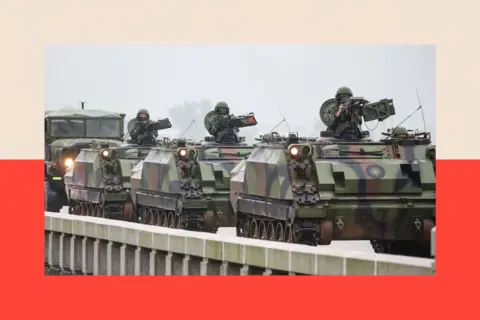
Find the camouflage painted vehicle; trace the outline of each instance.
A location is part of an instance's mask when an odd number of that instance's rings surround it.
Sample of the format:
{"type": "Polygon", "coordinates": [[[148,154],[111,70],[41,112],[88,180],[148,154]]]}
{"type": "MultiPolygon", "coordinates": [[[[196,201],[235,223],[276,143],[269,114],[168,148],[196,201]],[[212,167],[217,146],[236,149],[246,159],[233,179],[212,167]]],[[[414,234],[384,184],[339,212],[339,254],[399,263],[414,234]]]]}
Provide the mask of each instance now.
{"type": "MultiPolygon", "coordinates": [[[[94,143],[88,148],[82,149],[70,168],[65,175],[65,189],[68,197],[69,214],[94,216],[132,221],[136,221],[130,192],[131,186],[131,171],[137,164],[147,156],[153,145],[144,145],[130,144],[121,146],[104,143],[94,143]]],[[[171,127],[170,121],[166,119],[163,127],[159,126],[158,130],[171,127]]],[[[132,126],[130,120],[128,127],[132,126]]]]}
{"type": "Polygon", "coordinates": [[[430,144],[427,148],[427,159],[431,161],[432,161],[434,169],[435,175],[436,173],[436,145],[434,145],[430,144]]]}
{"type": "MultiPolygon", "coordinates": [[[[433,174],[436,178],[436,164],[435,145],[431,145],[431,136],[429,132],[420,132],[417,130],[412,130],[397,126],[394,129],[382,134],[388,138],[380,140],[389,146],[389,158],[411,161],[419,160],[430,161],[433,169],[433,174]]],[[[376,253],[402,253],[407,250],[405,242],[399,241],[395,243],[393,241],[377,240],[371,240],[372,247],[376,253]]],[[[432,217],[423,226],[426,238],[430,233],[430,231],[436,223],[435,208],[432,217]]],[[[426,252],[423,250],[415,254],[421,256],[427,256],[426,252]]],[[[426,246],[423,248],[426,250],[426,246]]]]}
{"type": "Polygon", "coordinates": [[[140,223],[150,224],[190,230],[211,232],[216,233],[219,227],[235,226],[234,218],[229,201],[229,186],[230,172],[237,163],[249,155],[254,147],[245,143],[244,138],[237,135],[239,128],[258,125],[253,113],[241,116],[223,115],[216,108],[205,116],[205,126],[212,137],[207,137],[200,146],[193,144],[187,145],[186,141],[179,139],[173,144],[153,149],[147,157],[134,168],[132,176],[132,193],[140,223]]]}
{"type": "Polygon", "coordinates": [[[82,148],[87,148],[93,140],[101,139],[113,146],[114,145],[120,145],[123,139],[124,118],[126,114],[121,114],[98,110],[70,109],[62,109],[58,110],[45,111],[44,127],[45,145],[45,164],[44,169],[45,191],[47,200],[45,205],[47,211],[59,212],[62,207],[68,204],[63,177],[67,169],[72,166],[73,162],[82,148]]]}
{"type": "Polygon", "coordinates": [[[402,127],[397,127],[392,130],[389,130],[385,133],[381,133],[388,138],[380,140],[388,145],[391,145],[396,158],[407,160],[430,160],[435,168],[436,156],[436,149],[435,145],[432,145],[431,134],[428,132],[420,132],[417,130],[408,130],[402,127]]]}
{"type": "MultiPolygon", "coordinates": [[[[369,139],[369,132],[362,132],[358,123],[340,124],[343,129],[333,128],[326,109],[334,109],[333,99],[325,101],[320,110],[320,118],[328,127],[315,142],[298,140],[298,135],[290,134],[288,139],[273,139],[257,144],[248,159],[242,161],[232,170],[230,183],[231,187],[231,204],[237,216],[237,232],[240,236],[313,245],[329,245],[332,240],[371,240],[374,250],[389,253],[429,257],[430,230],[435,223],[435,175],[431,161],[426,159],[426,144],[394,139],[376,142],[369,139]]],[[[374,103],[363,102],[357,109],[365,122],[376,120],[383,121],[395,113],[393,101],[384,99],[374,103]]]]}

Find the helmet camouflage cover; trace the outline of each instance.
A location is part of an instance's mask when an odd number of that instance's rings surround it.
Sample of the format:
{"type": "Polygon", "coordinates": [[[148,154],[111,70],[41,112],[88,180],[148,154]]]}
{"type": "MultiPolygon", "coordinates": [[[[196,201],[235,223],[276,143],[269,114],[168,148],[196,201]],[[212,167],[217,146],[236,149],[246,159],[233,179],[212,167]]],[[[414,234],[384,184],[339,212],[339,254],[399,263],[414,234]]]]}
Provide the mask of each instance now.
{"type": "Polygon", "coordinates": [[[217,103],[215,107],[215,112],[219,113],[220,114],[228,114],[229,112],[229,107],[227,103],[223,101],[221,101],[217,103]]]}
{"type": "Polygon", "coordinates": [[[336,95],[336,97],[344,96],[348,95],[349,96],[353,96],[353,94],[350,88],[346,87],[341,87],[337,90],[336,95]]]}
{"type": "Polygon", "coordinates": [[[148,110],[144,109],[140,109],[137,113],[137,120],[142,121],[149,120],[150,117],[149,114],[148,110]]]}

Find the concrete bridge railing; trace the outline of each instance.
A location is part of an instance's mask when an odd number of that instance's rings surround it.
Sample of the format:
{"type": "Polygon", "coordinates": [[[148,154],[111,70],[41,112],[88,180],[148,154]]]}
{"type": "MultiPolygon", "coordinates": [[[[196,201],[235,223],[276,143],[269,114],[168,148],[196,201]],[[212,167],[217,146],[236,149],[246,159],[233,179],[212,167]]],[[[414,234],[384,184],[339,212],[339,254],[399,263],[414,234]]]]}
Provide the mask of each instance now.
{"type": "Polygon", "coordinates": [[[436,274],[436,225],[431,231],[431,254],[434,259],[432,269],[433,267],[434,274],[436,274]]]}
{"type": "Polygon", "coordinates": [[[431,231],[431,253],[432,257],[436,257],[436,225],[431,231]]]}
{"type": "Polygon", "coordinates": [[[433,275],[434,260],[343,250],[330,247],[315,247],[242,238],[143,225],[120,221],[58,213],[45,212],[45,262],[47,267],[75,274],[98,275],[433,275]]]}

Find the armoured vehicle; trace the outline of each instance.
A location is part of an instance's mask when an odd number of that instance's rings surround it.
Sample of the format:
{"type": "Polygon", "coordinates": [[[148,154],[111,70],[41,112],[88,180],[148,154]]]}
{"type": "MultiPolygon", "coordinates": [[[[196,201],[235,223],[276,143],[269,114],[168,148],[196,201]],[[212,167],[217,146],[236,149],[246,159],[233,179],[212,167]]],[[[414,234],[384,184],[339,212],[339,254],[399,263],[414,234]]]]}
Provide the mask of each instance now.
{"type": "Polygon", "coordinates": [[[239,128],[255,126],[257,122],[253,113],[246,115],[235,116],[219,109],[218,103],[216,108],[205,116],[204,123],[207,130],[212,136],[206,137],[204,142],[200,145],[192,144],[188,145],[185,140],[178,139],[176,143],[153,149],[145,159],[134,168],[132,175],[132,194],[140,222],[162,226],[215,233],[219,227],[229,226],[234,227],[235,222],[229,201],[229,186],[230,172],[237,163],[249,155],[253,147],[244,142],[244,137],[238,136],[239,128]]]}
{"type": "MultiPolygon", "coordinates": [[[[65,187],[69,202],[69,214],[96,216],[108,218],[136,221],[130,193],[131,185],[130,179],[132,170],[139,162],[145,158],[154,145],[149,143],[140,145],[133,143],[121,146],[109,144],[104,142],[98,143],[94,142],[87,148],[81,150],[70,169],[65,173],[65,187]]],[[[164,119],[155,126],[158,131],[172,127],[169,119],[164,119]]],[[[131,120],[127,127],[131,128],[133,121],[131,120]]]]}
{"type": "Polygon", "coordinates": [[[317,245],[329,245],[332,240],[370,240],[374,249],[378,252],[429,257],[430,230],[435,222],[435,176],[432,164],[425,156],[426,142],[419,139],[414,143],[406,139],[393,139],[375,142],[370,139],[368,131],[361,131],[359,124],[360,118],[367,122],[374,120],[382,121],[396,113],[392,100],[386,99],[371,103],[361,98],[351,98],[350,119],[337,124],[331,115],[337,108],[335,99],[326,100],[320,109],[320,118],[327,128],[315,142],[299,140],[297,134],[292,134],[286,139],[273,139],[257,144],[248,159],[242,161],[232,170],[230,183],[231,187],[231,204],[237,216],[237,234],[244,237],[317,245]]]}
{"type": "Polygon", "coordinates": [[[44,124],[45,148],[45,156],[44,175],[46,194],[46,211],[59,212],[62,207],[68,205],[68,200],[65,192],[64,175],[67,169],[72,166],[75,159],[82,148],[86,148],[91,144],[92,140],[96,140],[100,139],[113,146],[120,145],[123,139],[124,118],[126,114],[121,114],[98,110],[72,109],[62,109],[58,110],[45,111],[44,124]]]}
{"type": "Polygon", "coordinates": [[[427,148],[427,156],[426,156],[428,160],[432,161],[433,165],[433,168],[436,175],[436,145],[430,144],[427,148]]]}
{"type": "Polygon", "coordinates": [[[387,137],[381,141],[392,145],[393,149],[397,157],[408,160],[426,159],[432,162],[435,173],[436,161],[436,146],[431,143],[431,136],[429,132],[420,132],[417,130],[408,130],[402,127],[396,127],[382,134],[387,137]],[[402,141],[401,145],[398,141],[402,141]]]}

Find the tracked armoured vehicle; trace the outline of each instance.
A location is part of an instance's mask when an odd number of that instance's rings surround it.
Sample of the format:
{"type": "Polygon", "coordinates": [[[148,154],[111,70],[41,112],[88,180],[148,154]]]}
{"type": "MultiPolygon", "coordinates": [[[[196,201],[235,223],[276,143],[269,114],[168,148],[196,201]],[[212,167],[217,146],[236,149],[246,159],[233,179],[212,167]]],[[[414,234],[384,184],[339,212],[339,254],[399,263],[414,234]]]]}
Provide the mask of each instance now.
{"type": "Polygon", "coordinates": [[[374,249],[378,252],[429,257],[430,230],[435,223],[435,190],[436,182],[432,162],[426,159],[427,140],[393,139],[375,142],[369,138],[369,132],[360,130],[359,121],[385,120],[396,112],[392,100],[385,99],[372,104],[361,98],[352,98],[346,111],[349,115],[344,122],[336,122],[332,116],[337,110],[335,99],[327,100],[320,109],[320,118],[327,128],[316,142],[300,141],[298,135],[292,134],[286,139],[275,139],[257,144],[248,159],[242,161],[232,170],[231,185],[231,204],[237,215],[237,232],[239,236],[312,245],[329,245],[332,240],[370,240],[374,249]]]}
{"type": "MultiPolygon", "coordinates": [[[[432,163],[433,173],[436,178],[436,146],[431,144],[431,136],[429,132],[420,132],[417,130],[408,130],[402,127],[395,127],[394,129],[382,134],[387,137],[381,140],[381,141],[389,146],[390,151],[389,158],[400,159],[410,161],[422,160],[432,163]]],[[[427,257],[427,245],[429,242],[428,240],[423,247],[417,246],[411,249],[411,243],[403,241],[394,241],[374,239],[371,242],[374,251],[378,253],[391,253],[396,254],[411,253],[423,257],[427,257]]],[[[435,209],[434,208],[433,216],[424,222],[423,228],[426,238],[430,233],[430,231],[436,223],[435,209]]]]}
{"type": "Polygon", "coordinates": [[[430,144],[432,143],[430,132],[420,132],[417,130],[408,130],[403,127],[396,127],[381,134],[386,137],[380,141],[388,145],[392,145],[395,157],[406,160],[422,160],[426,159],[435,162],[436,159],[435,154],[435,145],[430,144]]]}
{"type": "Polygon", "coordinates": [[[137,215],[142,223],[199,231],[216,232],[219,227],[235,226],[235,219],[229,202],[230,172],[239,161],[246,158],[254,147],[245,143],[244,138],[237,135],[239,128],[255,126],[257,122],[253,113],[247,115],[235,116],[229,114],[228,106],[219,103],[214,110],[208,113],[205,117],[204,123],[207,130],[212,136],[206,138],[200,146],[193,144],[187,145],[184,140],[179,139],[176,143],[153,149],[146,158],[134,168],[132,176],[132,196],[136,205],[137,215]]]}
{"type": "Polygon", "coordinates": [[[45,111],[44,125],[45,147],[45,163],[44,167],[45,195],[46,200],[45,207],[45,211],[59,212],[62,207],[68,205],[68,199],[65,191],[64,174],[73,164],[76,157],[82,148],[88,148],[92,141],[100,139],[113,146],[122,144],[124,133],[123,131],[125,114],[114,113],[101,110],[83,109],[61,109],[57,110],[45,111]]]}
{"type": "MultiPolygon", "coordinates": [[[[145,158],[154,145],[150,143],[140,145],[132,141],[123,146],[111,145],[105,142],[93,142],[89,148],[82,149],[74,161],[72,167],[65,173],[65,187],[69,202],[69,214],[84,215],[132,221],[136,221],[135,213],[130,193],[131,185],[131,171],[139,162],[145,158]]],[[[155,124],[156,131],[170,128],[172,123],[167,119],[163,119],[155,124]]],[[[134,120],[131,120],[127,126],[130,131],[134,120]]]]}
{"type": "Polygon", "coordinates": [[[382,133],[386,138],[382,139],[383,142],[392,146],[394,153],[397,158],[408,160],[413,160],[426,159],[432,162],[435,173],[436,169],[436,146],[432,144],[431,136],[429,132],[420,132],[417,130],[408,130],[402,127],[396,127],[392,130],[382,133]]]}

